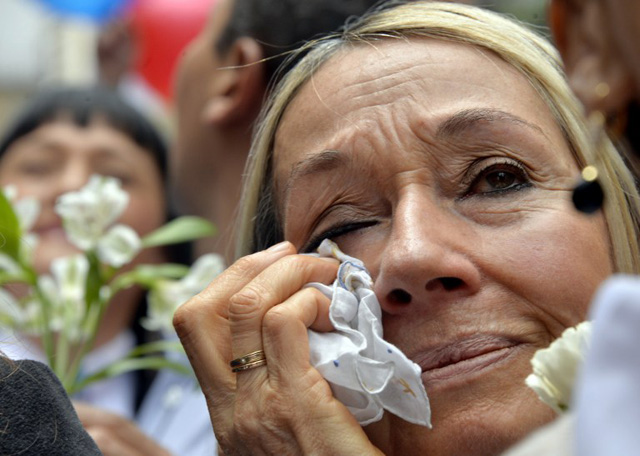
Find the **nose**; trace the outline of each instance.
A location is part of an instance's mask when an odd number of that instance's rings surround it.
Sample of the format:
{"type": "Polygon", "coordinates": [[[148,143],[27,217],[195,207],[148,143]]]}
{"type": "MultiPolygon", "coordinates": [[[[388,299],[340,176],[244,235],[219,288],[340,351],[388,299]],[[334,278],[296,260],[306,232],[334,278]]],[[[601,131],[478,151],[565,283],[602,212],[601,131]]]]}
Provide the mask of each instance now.
{"type": "Polygon", "coordinates": [[[475,293],[479,290],[481,279],[480,271],[470,255],[475,247],[479,247],[476,243],[473,231],[462,217],[448,207],[441,206],[429,196],[421,195],[408,195],[395,207],[390,237],[381,254],[374,290],[384,311],[393,314],[405,312],[419,305],[441,305],[475,293]]]}
{"type": "Polygon", "coordinates": [[[80,161],[68,160],[60,169],[56,176],[55,189],[53,197],[56,198],[65,193],[78,190],[88,182],[91,173],[88,166],[84,163],[80,161]]]}
{"type": "Polygon", "coordinates": [[[42,204],[46,207],[53,207],[59,197],[65,193],[78,190],[84,186],[88,181],[91,173],[88,164],[81,160],[77,160],[65,157],[61,162],[56,171],[50,174],[43,182],[43,191],[41,197],[42,204]]]}

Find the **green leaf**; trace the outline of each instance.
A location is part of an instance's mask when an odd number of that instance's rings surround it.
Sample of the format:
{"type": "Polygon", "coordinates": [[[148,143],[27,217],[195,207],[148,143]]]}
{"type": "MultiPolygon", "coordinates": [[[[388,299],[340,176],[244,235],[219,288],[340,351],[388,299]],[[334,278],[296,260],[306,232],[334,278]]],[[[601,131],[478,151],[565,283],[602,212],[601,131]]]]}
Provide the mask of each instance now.
{"type": "Polygon", "coordinates": [[[24,272],[17,274],[11,274],[0,272],[0,287],[8,283],[24,283],[31,284],[30,277],[24,272]]]}
{"type": "Polygon", "coordinates": [[[147,343],[137,346],[131,350],[128,356],[130,358],[132,358],[153,353],[172,351],[181,353],[185,353],[184,348],[180,342],[176,340],[158,340],[160,341],[151,342],[147,343]]]}
{"type": "Polygon", "coordinates": [[[165,264],[151,265],[140,265],[135,269],[137,274],[142,277],[142,276],[171,279],[179,279],[185,276],[189,271],[189,266],[173,263],[163,263],[165,264]]]}
{"type": "Polygon", "coordinates": [[[163,369],[171,369],[179,373],[186,375],[192,375],[191,369],[180,363],[168,360],[160,355],[155,357],[133,358],[126,358],[112,364],[75,384],[67,386],[67,393],[71,395],[82,390],[92,383],[120,375],[124,373],[137,370],[150,369],[158,370],[163,369]]]}
{"type": "Polygon", "coordinates": [[[17,261],[19,261],[21,231],[18,219],[11,204],[1,190],[0,193],[0,251],[6,254],[17,261]]]}
{"type": "Polygon", "coordinates": [[[214,235],[216,232],[215,226],[211,223],[199,217],[191,216],[184,216],[176,219],[159,228],[146,236],[142,240],[143,247],[152,247],[180,243],[214,235]]]}
{"type": "Polygon", "coordinates": [[[96,254],[92,251],[86,252],[86,254],[89,264],[89,268],[86,279],[85,288],[85,301],[87,309],[91,306],[100,301],[100,290],[103,284],[100,269],[100,264],[96,254]]]}
{"type": "Polygon", "coordinates": [[[157,265],[143,265],[137,266],[134,270],[118,275],[114,280],[112,286],[114,292],[118,290],[127,288],[135,284],[141,285],[147,288],[152,288],[158,280],[171,279],[180,279],[189,272],[189,267],[181,264],[166,263],[157,265]]]}

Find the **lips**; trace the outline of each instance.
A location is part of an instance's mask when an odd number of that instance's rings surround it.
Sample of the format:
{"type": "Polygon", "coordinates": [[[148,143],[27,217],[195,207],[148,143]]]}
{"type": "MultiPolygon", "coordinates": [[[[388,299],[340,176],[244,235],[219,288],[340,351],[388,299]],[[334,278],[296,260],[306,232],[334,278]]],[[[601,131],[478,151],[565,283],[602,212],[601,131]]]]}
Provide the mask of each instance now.
{"type": "Polygon", "coordinates": [[[459,340],[427,350],[411,358],[422,368],[422,377],[425,384],[473,373],[497,363],[510,355],[520,342],[506,337],[493,335],[479,335],[459,340]]]}
{"type": "Polygon", "coordinates": [[[66,233],[63,228],[61,224],[57,224],[39,228],[34,231],[41,237],[48,236],[57,236],[66,237],[66,233]]]}

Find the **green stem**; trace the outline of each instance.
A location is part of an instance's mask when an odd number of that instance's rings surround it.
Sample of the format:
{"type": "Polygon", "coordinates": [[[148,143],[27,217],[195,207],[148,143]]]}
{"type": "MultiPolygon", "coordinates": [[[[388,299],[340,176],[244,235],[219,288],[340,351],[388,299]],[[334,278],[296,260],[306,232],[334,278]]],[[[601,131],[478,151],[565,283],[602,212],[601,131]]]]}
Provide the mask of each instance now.
{"type": "Polygon", "coordinates": [[[34,285],[36,295],[42,306],[42,332],[41,339],[46,356],[50,366],[59,378],[62,378],[56,364],[55,345],[53,334],[49,325],[52,317],[51,312],[52,305],[40,288],[36,282],[34,285]]]}
{"type": "Polygon", "coordinates": [[[185,375],[191,374],[191,370],[183,364],[178,362],[170,361],[163,357],[158,356],[156,357],[134,358],[126,358],[112,364],[76,383],[67,393],[71,395],[82,390],[93,383],[128,372],[143,369],[171,369],[185,375]]]}
{"type": "Polygon", "coordinates": [[[92,318],[94,314],[93,310],[94,306],[99,306],[98,317],[93,320],[88,331],[90,335],[84,342],[80,343],[66,371],[63,384],[68,394],[72,394],[72,391],[77,392],[78,376],[82,361],[87,354],[91,351],[94,346],[100,324],[109,300],[102,300],[100,296],[100,290],[104,281],[101,273],[99,261],[95,252],[91,251],[86,253],[89,264],[89,268],[85,291],[85,298],[86,304],[84,320],[81,324],[83,328],[88,326],[87,319],[92,318]]]}

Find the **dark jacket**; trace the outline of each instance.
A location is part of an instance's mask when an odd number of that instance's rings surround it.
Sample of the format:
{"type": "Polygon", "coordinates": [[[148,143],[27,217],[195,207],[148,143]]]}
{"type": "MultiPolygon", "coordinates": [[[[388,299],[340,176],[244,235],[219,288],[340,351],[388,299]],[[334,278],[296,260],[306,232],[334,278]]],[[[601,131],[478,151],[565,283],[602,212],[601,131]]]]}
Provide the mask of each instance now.
{"type": "Polygon", "coordinates": [[[74,409],[59,380],[49,368],[42,363],[24,360],[12,361],[0,357],[0,456],[16,455],[79,456],[102,455],[95,443],[83,428],[74,409]]]}

